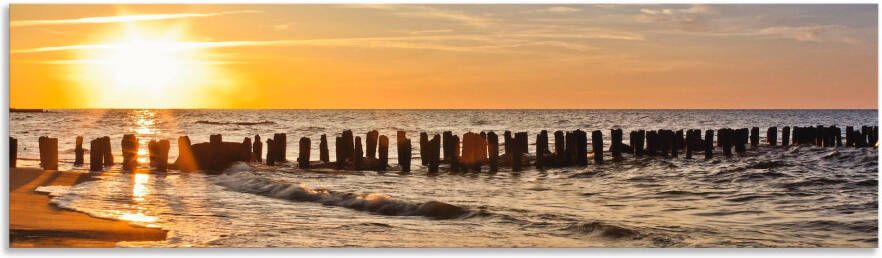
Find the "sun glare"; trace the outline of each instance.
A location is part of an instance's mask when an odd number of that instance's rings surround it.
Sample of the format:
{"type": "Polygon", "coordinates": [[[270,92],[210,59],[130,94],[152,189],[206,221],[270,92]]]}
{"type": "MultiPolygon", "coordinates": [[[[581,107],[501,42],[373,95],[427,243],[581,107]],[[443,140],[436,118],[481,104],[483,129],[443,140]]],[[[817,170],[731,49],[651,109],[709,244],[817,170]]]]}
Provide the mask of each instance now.
{"type": "Polygon", "coordinates": [[[212,64],[211,56],[207,49],[195,47],[189,44],[183,30],[177,27],[161,28],[152,30],[127,23],[121,30],[112,32],[95,47],[81,52],[79,70],[75,73],[82,85],[89,89],[92,104],[97,107],[132,108],[165,108],[195,106],[210,104],[205,102],[209,98],[200,98],[200,93],[211,87],[228,87],[232,80],[212,64]]]}

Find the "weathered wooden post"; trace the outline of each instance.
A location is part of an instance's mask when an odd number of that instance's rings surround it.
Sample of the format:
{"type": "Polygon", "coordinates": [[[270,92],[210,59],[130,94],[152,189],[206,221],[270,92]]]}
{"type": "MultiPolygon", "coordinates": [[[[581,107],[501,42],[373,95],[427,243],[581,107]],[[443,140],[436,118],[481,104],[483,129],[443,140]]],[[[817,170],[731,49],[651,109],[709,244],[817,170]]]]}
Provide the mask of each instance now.
{"type": "Polygon", "coordinates": [[[136,169],[138,166],[138,140],[134,134],[125,134],[121,142],[121,146],[123,155],[123,170],[130,171],[136,169]]]}
{"type": "Polygon", "coordinates": [[[786,146],[785,147],[790,145],[790,127],[788,126],[784,126],[782,129],[782,146],[786,146]]]}
{"type": "Polygon", "coordinates": [[[732,152],[732,148],[733,142],[732,140],[733,136],[733,130],[729,128],[724,128],[719,130],[718,140],[721,144],[723,151],[724,156],[728,157],[731,156],[732,152]]]}
{"type": "Polygon", "coordinates": [[[363,150],[362,141],[360,136],[356,136],[355,139],[353,161],[355,168],[355,170],[362,170],[364,169],[363,164],[363,155],[364,157],[363,150]]]}
{"type": "Polygon", "coordinates": [[[274,146],[277,150],[274,150],[275,156],[275,161],[278,162],[287,162],[287,149],[286,145],[287,141],[286,138],[287,138],[285,133],[277,133],[275,134],[274,135],[274,146]]]}
{"type": "Polygon", "coordinates": [[[646,132],[646,146],[645,153],[649,156],[656,156],[658,132],[655,130],[651,130],[646,132]]]}
{"type": "Polygon", "coordinates": [[[277,154],[275,153],[277,150],[274,139],[271,138],[266,140],[267,150],[266,157],[265,162],[266,160],[266,165],[272,166],[275,165],[276,157],[277,159],[277,154]]]}
{"type": "Polygon", "coordinates": [[[558,130],[554,132],[554,155],[555,159],[554,161],[556,165],[560,166],[565,164],[566,156],[566,151],[565,147],[566,141],[564,137],[564,133],[558,130]]]}
{"type": "Polygon", "coordinates": [[[638,130],[637,130],[635,135],[636,139],[632,141],[632,147],[634,151],[634,155],[639,156],[637,157],[643,156],[644,152],[644,148],[646,140],[646,131],[642,129],[638,130]]]}
{"type": "Polygon", "coordinates": [[[84,150],[82,146],[83,142],[83,137],[81,136],[77,136],[75,142],[75,151],[74,149],[75,154],[75,158],[74,165],[78,166],[84,164],[84,150]]]}
{"type": "Polygon", "coordinates": [[[753,149],[757,148],[759,143],[759,127],[752,127],[750,130],[750,147],[753,149]]]}
{"type": "Polygon", "coordinates": [[[451,159],[453,149],[452,136],[453,136],[451,131],[444,131],[443,133],[442,131],[443,156],[443,160],[449,162],[451,159]]]}
{"type": "Polygon", "coordinates": [[[602,132],[599,130],[594,130],[592,133],[592,146],[594,157],[595,164],[602,164],[603,160],[603,147],[602,132]]]}
{"type": "Polygon", "coordinates": [[[576,129],[573,133],[575,148],[575,152],[576,156],[574,160],[576,161],[579,166],[588,166],[588,156],[587,158],[588,150],[588,143],[587,132],[580,129],[576,129]]]}
{"type": "Polygon", "coordinates": [[[366,152],[366,156],[370,159],[375,159],[377,158],[376,154],[378,137],[379,135],[378,131],[374,130],[370,131],[366,134],[367,139],[365,139],[367,147],[366,152]]]}
{"type": "Polygon", "coordinates": [[[319,151],[320,151],[319,155],[320,155],[319,159],[324,163],[328,163],[330,162],[329,157],[329,150],[327,140],[327,136],[323,133],[320,138],[320,142],[319,151]]]}
{"type": "Polygon", "coordinates": [[[428,168],[428,172],[431,174],[437,173],[440,164],[441,140],[441,135],[435,134],[432,139],[427,142],[428,148],[426,152],[428,156],[427,161],[428,168]]]}
{"type": "Polygon", "coordinates": [[[158,142],[154,139],[149,141],[147,145],[148,155],[148,167],[152,167],[156,166],[158,158],[157,153],[158,155],[158,150],[157,146],[158,142]]]}
{"type": "Polygon", "coordinates": [[[713,157],[714,139],[714,130],[706,130],[705,133],[705,140],[704,145],[705,155],[705,159],[710,159],[713,157]]]}
{"type": "Polygon", "coordinates": [[[176,162],[175,162],[179,170],[184,171],[195,171],[199,169],[192,151],[191,144],[188,136],[180,136],[177,141],[178,149],[178,157],[176,162]]]}
{"type": "Polygon", "coordinates": [[[254,137],[254,141],[252,145],[252,155],[254,159],[254,161],[259,162],[263,162],[262,153],[263,144],[259,135],[255,135],[254,137]]]}
{"type": "Polygon", "coordinates": [[[346,158],[346,154],[344,149],[345,149],[342,137],[336,137],[335,140],[335,149],[336,169],[341,170],[345,168],[346,158]]]}
{"type": "Polygon", "coordinates": [[[622,129],[612,129],[611,132],[611,144],[610,149],[614,160],[620,160],[622,157],[623,143],[622,145],[623,137],[623,133],[622,129]]]}
{"type": "Polygon", "coordinates": [[[103,162],[105,167],[114,165],[114,158],[112,152],[110,136],[105,136],[101,138],[103,147],[102,146],[103,156],[103,162]]]}
{"type": "Polygon", "coordinates": [[[681,128],[680,130],[676,131],[674,135],[674,137],[672,141],[671,155],[673,158],[677,158],[679,154],[680,149],[682,149],[684,140],[684,132],[681,128]]]}
{"type": "Polygon", "coordinates": [[[18,144],[18,140],[16,138],[10,137],[9,136],[10,148],[10,157],[9,162],[10,168],[16,168],[17,166],[17,156],[18,152],[17,148],[18,144]]]}
{"type": "Polygon", "coordinates": [[[301,137],[299,141],[299,149],[298,158],[297,163],[298,161],[298,167],[302,169],[308,169],[310,166],[310,160],[311,142],[309,138],[305,137],[301,137]]]}
{"type": "Polygon", "coordinates": [[[690,129],[686,131],[685,138],[686,136],[685,145],[685,155],[687,159],[691,159],[696,146],[695,141],[696,140],[695,135],[695,130],[691,129],[690,129]]]}
{"type": "Polygon", "coordinates": [[[429,148],[428,143],[428,134],[425,132],[420,132],[420,136],[419,140],[421,163],[425,167],[428,163],[428,159],[425,157],[428,155],[426,151],[429,148]]]}
{"type": "Polygon", "coordinates": [[[378,138],[378,151],[379,161],[377,167],[377,171],[386,171],[388,166],[388,157],[389,145],[389,141],[388,137],[384,135],[380,135],[378,138]]]}
{"type": "Polygon", "coordinates": [[[537,169],[543,169],[545,166],[545,157],[548,152],[548,134],[546,130],[541,130],[537,136],[536,145],[536,160],[535,165],[537,169]]]}
{"type": "Polygon", "coordinates": [[[770,146],[777,146],[777,127],[773,126],[767,129],[767,140],[770,146]]]}
{"type": "Polygon", "coordinates": [[[42,158],[44,166],[43,165],[44,170],[58,170],[58,138],[50,138],[46,137],[45,140],[46,150],[47,156],[45,160],[42,158]]]}
{"type": "Polygon", "coordinates": [[[842,133],[841,128],[840,128],[836,126],[833,127],[835,138],[836,146],[839,147],[843,146],[842,139],[842,133]]]}
{"type": "Polygon", "coordinates": [[[735,131],[736,138],[735,147],[737,154],[741,155],[745,154],[746,150],[746,146],[749,136],[749,132],[747,128],[742,128],[735,131]]]}
{"type": "Polygon", "coordinates": [[[450,167],[452,172],[459,172],[461,164],[460,157],[461,141],[458,135],[451,135],[451,154],[449,162],[450,162],[450,167]]]}
{"type": "Polygon", "coordinates": [[[342,145],[343,149],[337,151],[342,151],[343,155],[343,159],[350,163],[354,161],[354,155],[355,157],[354,148],[354,136],[351,130],[346,130],[342,132],[342,145]]]}
{"type": "Polygon", "coordinates": [[[103,168],[103,144],[101,138],[97,138],[90,141],[90,171],[101,171],[103,168]]]}
{"type": "Polygon", "coordinates": [[[499,142],[498,136],[492,131],[487,133],[488,148],[489,160],[489,172],[498,172],[499,142]]]}
{"type": "Polygon", "coordinates": [[[411,156],[412,147],[410,140],[406,138],[406,135],[404,131],[397,131],[397,137],[398,159],[401,172],[405,173],[410,172],[411,156]]]}
{"type": "Polygon", "coordinates": [[[163,140],[159,140],[157,147],[158,153],[158,158],[157,156],[158,162],[156,168],[157,170],[162,171],[166,171],[168,166],[168,155],[170,148],[170,141],[166,139],[161,139],[163,140]]]}

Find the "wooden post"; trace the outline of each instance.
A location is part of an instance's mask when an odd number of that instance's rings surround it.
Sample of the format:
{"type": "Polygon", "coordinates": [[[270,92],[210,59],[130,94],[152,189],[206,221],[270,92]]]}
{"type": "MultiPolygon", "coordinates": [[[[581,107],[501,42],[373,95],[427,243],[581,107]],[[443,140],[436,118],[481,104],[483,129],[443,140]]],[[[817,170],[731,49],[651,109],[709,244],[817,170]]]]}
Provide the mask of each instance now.
{"type": "Polygon", "coordinates": [[[677,158],[679,154],[679,152],[682,148],[684,144],[684,139],[683,141],[684,135],[684,131],[681,129],[675,132],[673,140],[672,139],[671,155],[673,158],[677,158]]]}
{"type": "Polygon", "coordinates": [[[152,167],[156,166],[158,158],[158,146],[157,148],[158,142],[155,140],[150,140],[148,143],[147,147],[148,153],[148,167],[152,167]]]}
{"type": "Polygon", "coordinates": [[[161,139],[163,140],[159,140],[157,147],[158,151],[157,156],[158,163],[157,164],[156,169],[160,171],[166,171],[168,166],[168,155],[170,148],[170,141],[166,139],[161,139]]]}
{"type": "MultiPolygon", "coordinates": [[[[509,139],[506,143],[507,155],[510,150],[511,165],[513,172],[518,172],[522,171],[522,161],[523,155],[520,151],[520,148],[518,148],[516,143],[517,139],[511,138],[509,132],[507,139],[509,139]]],[[[508,131],[505,132],[508,133],[508,131]]]]}
{"type": "Polygon", "coordinates": [[[487,133],[488,148],[489,164],[489,172],[498,172],[499,143],[498,136],[492,131],[487,133]]]}
{"type": "Polygon", "coordinates": [[[428,172],[431,174],[438,172],[438,168],[440,164],[441,140],[441,135],[436,134],[427,142],[428,148],[426,151],[428,158],[427,157],[428,172]]]}
{"type": "Polygon", "coordinates": [[[379,162],[377,166],[377,171],[386,171],[388,166],[388,157],[389,145],[389,141],[388,137],[384,135],[380,135],[378,139],[378,146],[379,162]]]}
{"type": "Polygon", "coordinates": [[[554,155],[555,159],[554,161],[559,167],[565,163],[566,152],[565,147],[566,141],[564,137],[564,133],[558,130],[554,132],[554,155]]]}
{"type": "Polygon", "coordinates": [[[304,169],[308,169],[310,166],[310,160],[311,142],[309,138],[305,137],[301,137],[299,141],[299,147],[298,160],[297,160],[299,168],[304,169]]]}
{"type": "Polygon", "coordinates": [[[548,152],[548,132],[545,130],[541,130],[537,136],[536,145],[536,169],[543,169],[545,166],[545,157],[548,152]]]}
{"type": "Polygon", "coordinates": [[[175,162],[179,170],[184,171],[195,171],[199,169],[194,156],[192,152],[191,143],[188,136],[180,136],[177,141],[178,149],[178,157],[176,162],[175,162]]]}
{"type": "Polygon", "coordinates": [[[696,146],[695,139],[695,130],[691,129],[690,129],[686,131],[685,150],[685,155],[687,159],[691,159],[696,146]]]}
{"type": "Polygon", "coordinates": [[[428,159],[425,157],[428,155],[426,151],[429,148],[428,143],[428,134],[425,132],[420,132],[420,136],[419,140],[421,163],[424,166],[428,165],[428,159]]]}
{"type": "Polygon", "coordinates": [[[451,159],[453,147],[452,140],[452,132],[448,131],[444,131],[442,134],[443,154],[443,160],[449,162],[451,159]]]}
{"type": "Polygon", "coordinates": [[[710,159],[713,157],[714,139],[714,130],[706,130],[705,133],[704,149],[705,153],[705,159],[710,159]]]}
{"type": "Polygon", "coordinates": [[[346,130],[342,132],[342,150],[337,149],[342,152],[342,157],[345,163],[354,163],[354,155],[355,157],[354,148],[354,136],[351,130],[346,130]]]}
{"type": "Polygon", "coordinates": [[[102,149],[103,153],[103,162],[105,167],[114,165],[114,158],[112,152],[111,141],[109,136],[105,136],[101,138],[103,147],[102,149]]]}
{"type": "Polygon", "coordinates": [[[622,157],[623,145],[622,140],[623,142],[623,133],[622,129],[612,129],[611,132],[611,144],[610,149],[614,160],[620,160],[622,157]]]}
{"type": "Polygon", "coordinates": [[[43,140],[43,145],[40,152],[41,154],[41,163],[44,170],[58,170],[58,138],[41,137],[43,140]]]}
{"type": "Polygon", "coordinates": [[[17,166],[17,156],[18,152],[17,148],[18,144],[18,140],[16,138],[10,137],[9,136],[10,148],[10,155],[9,164],[10,168],[16,168],[17,166]]]}
{"type": "Polygon", "coordinates": [[[135,170],[138,166],[138,146],[139,144],[137,138],[134,134],[125,134],[121,142],[121,146],[123,155],[123,170],[130,171],[135,170]]]}
{"type": "Polygon", "coordinates": [[[356,136],[355,139],[353,161],[355,168],[355,170],[359,170],[359,171],[364,169],[363,164],[363,150],[362,141],[360,136],[356,136]]]}
{"type": "Polygon", "coordinates": [[[75,154],[75,158],[74,165],[78,166],[84,164],[84,150],[82,146],[83,142],[83,137],[81,136],[77,136],[75,142],[75,151],[74,149],[75,154]]]}
{"type": "Polygon", "coordinates": [[[603,147],[602,132],[599,130],[594,130],[592,133],[592,140],[591,138],[595,164],[602,164],[603,160],[603,147]]]}
{"type": "Polygon", "coordinates": [[[649,156],[656,156],[657,142],[658,135],[656,130],[651,130],[646,132],[646,146],[645,153],[649,156]]]}
{"type": "Polygon", "coordinates": [[[634,151],[634,155],[639,156],[637,157],[643,156],[644,152],[644,147],[646,140],[646,131],[642,129],[638,130],[637,130],[635,134],[636,138],[632,140],[632,147],[634,151]]]}
{"type": "Polygon", "coordinates": [[[731,151],[733,142],[732,141],[732,136],[733,130],[728,128],[724,128],[719,130],[718,140],[721,144],[723,151],[724,156],[728,157],[731,156],[732,152],[731,151]]]}
{"type": "Polygon", "coordinates": [[[410,140],[406,138],[406,135],[404,131],[397,131],[397,138],[398,160],[401,172],[405,173],[410,172],[411,156],[412,147],[410,140]]]}
{"type": "Polygon", "coordinates": [[[759,127],[752,127],[750,130],[750,145],[752,149],[754,149],[758,147],[759,141],[759,127]]]}
{"type": "Polygon", "coordinates": [[[458,135],[451,135],[451,154],[449,162],[450,162],[450,167],[452,172],[460,172],[461,163],[460,158],[461,141],[458,135]]]}
{"type": "Polygon", "coordinates": [[[735,145],[736,152],[741,155],[743,155],[746,151],[746,146],[749,136],[749,132],[747,128],[742,128],[737,130],[736,130],[735,134],[736,138],[735,145]]]}
{"type": "Polygon", "coordinates": [[[784,126],[782,129],[782,146],[786,146],[785,147],[790,145],[790,127],[788,126],[784,126]]]}
{"type": "Polygon", "coordinates": [[[344,149],[345,149],[342,137],[336,137],[335,140],[335,151],[336,167],[339,171],[345,168],[346,158],[346,153],[344,149]]]}
{"type": "Polygon", "coordinates": [[[330,162],[329,157],[329,150],[327,140],[327,136],[323,133],[320,138],[320,145],[319,147],[320,151],[319,155],[320,155],[319,159],[324,163],[328,163],[330,162]]]}
{"type": "Polygon", "coordinates": [[[580,130],[582,129],[578,129],[573,132],[575,148],[575,153],[576,155],[575,160],[579,166],[588,166],[588,159],[587,155],[588,151],[588,143],[587,132],[580,130]]]}
{"type": "Polygon", "coordinates": [[[253,145],[250,137],[245,137],[242,142],[242,146],[241,146],[243,154],[246,154],[248,158],[248,162],[252,162],[256,160],[253,154],[252,147],[253,145]]]}
{"type": "Polygon", "coordinates": [[[263,162],[262,153],[263,144],[259,135],[255,135],[253,144],[252,145],[252,154],[256,162],[263,162]]]}
{"type": "Polygon", "coordinates": [[[266,157],[265,162],[266,160],[266,165],[272,166],[275,165],[277,148],[275,145],[274,139],[271,138],[266,140],[267,150],[266,157]]]}
{"type": "Polygon", "coordinates": [[[376,154],[378,137],[379,135],[378,131],[374,130],[370,131],[366,134],[367,139],[365,139],[367,147],[366,152],[366,156],[370,159],[375,159],[377,158],[376,154]]]}
{"type": "Polygon", "coordinates": [[[777,146],[777,127],[772,126],[767,129],[767,140],[770,146],[777,146]]]}
{"type": "Polygon", "coordinates": [[[274,146],[276,149],[274,150],[275,158],[275,162],[287,162],[287,154],[286,156],[287,149],[286,145],[287,141],[286,138],[287,138],[285,133],[275,133],[274,136],[274,146]]]}
{"type": "Polygon", "coordinates": [[[90,171],[101,171],[103,168],[103,142],[102,138],[97,138],[90,141],[90,171]]]}

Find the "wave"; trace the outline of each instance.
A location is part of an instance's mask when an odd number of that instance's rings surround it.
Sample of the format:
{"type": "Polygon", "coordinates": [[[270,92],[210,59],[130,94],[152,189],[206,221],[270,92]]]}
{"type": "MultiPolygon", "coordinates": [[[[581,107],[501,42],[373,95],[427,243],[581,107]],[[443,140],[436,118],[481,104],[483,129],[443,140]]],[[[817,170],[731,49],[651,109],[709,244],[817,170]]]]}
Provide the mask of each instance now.
{"type": "Polygon", "coordinates": [[[614,225],[611,225],[596,221],[585,223],[575,223],[567,226],[562,230],[584,234],[596,235],[607,238],[618,239],[626,238],[635,239],[642,237],[643,234],[636,230],[614,225]]]}
{"type": "Polygon", "coordinates": [[[415,203],[394,199],[388,195],[380,193],[374,193],[360,194],[341,192],[318,188],[309,188],[302,185],[275,181],[262,177],[251,172],[247,164],[237,163],[216,178],[216,183],[230,190],[241,192],[294,201],[319,203],[330,206],[342,207],[384,215],[393,216],[422,216],[437,219],[452,219],[470,216],[472,212],[465,208],[438,201],[430,201],[422,203],[415,203]]]}
{"type": "Polygon", "coordinates": [[[275,122],[269,121],[247,122],[234,122],[216,121],[200,120],[195,122],[197,124],[221,125],[260,125],[271,124],[275,124],[275,122]]]}

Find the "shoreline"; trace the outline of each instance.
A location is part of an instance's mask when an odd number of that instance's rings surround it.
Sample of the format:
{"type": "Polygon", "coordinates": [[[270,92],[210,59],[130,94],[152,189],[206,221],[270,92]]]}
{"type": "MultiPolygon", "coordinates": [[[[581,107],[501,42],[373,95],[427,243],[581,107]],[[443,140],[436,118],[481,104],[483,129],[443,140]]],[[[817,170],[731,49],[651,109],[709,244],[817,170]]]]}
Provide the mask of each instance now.
{"type": "Polygon", "coordinates": [[[50,198],[48,194],[36,192],[35,189],[41,186],[71,186],[91,180],[90,174],[64,171],[44,171],[39,168],[11,168],[9,178],[9,205],[10,247],[16,248],[67,247],[116,247],[118,242],[128,241],[158,241],[165,240],[167,236],[167,230],[132,225],[125,221],[93,217],[85,213],[61,208],[50,203],[50,198]]]}

